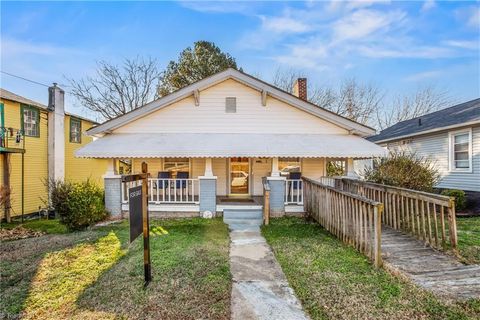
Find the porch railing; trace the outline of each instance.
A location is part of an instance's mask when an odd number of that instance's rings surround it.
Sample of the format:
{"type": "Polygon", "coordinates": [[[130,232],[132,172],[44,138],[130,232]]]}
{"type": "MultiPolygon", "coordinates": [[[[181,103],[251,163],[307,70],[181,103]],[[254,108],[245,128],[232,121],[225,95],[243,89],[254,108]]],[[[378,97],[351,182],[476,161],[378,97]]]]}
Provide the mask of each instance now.
{"type": "Polygon", "coordinates": [[[352,245],[358,250],[363,253],[372,260],[377,267],[381,266],[382,262],[381,253],[381,228],[383,204],[364,197],[346,192],[307,178],[303,178],[305,199],[304,207],[306,214],[314,219],[327,230],[345,243],[352,245]]]}
{"type": "MultiPolygon", "coordinates": [[[[198,179],[182,179],[152,178],[148,178],[148,201],[153,204],[168,203],[198,203],[199,185],[198,179]]],[[[141,180],[137,182],[127,183],[122,183],[122,203],[128,203],[128,188],[141,184],[141,180]]]]}
{"type": "Polygon", "coordinates": [[[302,179],[286,179],[285,188],[285,204],[291,204],[302,205],[303,203],[303,183],[302,179]]]}
{"type": "Polygon", "coordinates": [[[454,198],[425,192],[362,181],[360,180],[341,177],[343,178],[336,178],[336,187],[344,191],[362,196],[383,203],[385,209],[383,223],[392,228],[409,233],[433,247],[441,249],[445,249],[449,246],[454,249],[457,247],[457,236],[454,198]]]}

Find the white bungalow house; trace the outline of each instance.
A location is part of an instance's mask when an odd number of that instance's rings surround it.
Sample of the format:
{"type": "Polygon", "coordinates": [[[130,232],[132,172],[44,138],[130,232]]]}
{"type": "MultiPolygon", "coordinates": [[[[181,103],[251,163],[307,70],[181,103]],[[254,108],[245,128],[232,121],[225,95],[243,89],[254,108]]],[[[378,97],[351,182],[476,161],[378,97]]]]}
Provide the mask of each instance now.
{"type": "Polygon", "coordinates": [[[121,159],[130,159],[133,172],[139,172],[143,161],[147,163],[150,176],[149,183],[149,211],[198,214],[205,211],[221,212],[225,209],[242,205],[254,208],[261,208],[265,184],[270,186],[271,215],[303,211],[300,175],[315,179],[326,175],[326,162],[333,160],[345,160],[347,176],[353,174],[353,160],[385,155],[385,149],[363,138],[376,133],[373,129],[338,115],[306,101],[306,79],[298,79],[296,87],[296,95],[292,95],[249,75],[233,69],[227,69],[132,111],[88,130],[87,134],[98,138],[76,152],[78,157],[111,159],[109,169],[105,175],[106,205],[112,214],[118,214],[128,209],[125,189],[117,172],[115,162],[121,159]]]}

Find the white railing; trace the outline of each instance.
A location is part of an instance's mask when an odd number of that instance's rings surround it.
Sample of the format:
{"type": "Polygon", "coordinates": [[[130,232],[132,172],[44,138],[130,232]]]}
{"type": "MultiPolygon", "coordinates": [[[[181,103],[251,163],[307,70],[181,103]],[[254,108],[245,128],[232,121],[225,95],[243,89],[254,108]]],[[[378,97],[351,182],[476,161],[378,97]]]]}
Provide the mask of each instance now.
{"type": "MultiPolygon", "coordinates": [[[[157,178],[148,178],[148,197],[149,203],[155,204],[166,203],[198,203],[199,185],[198,179],[179,179],[157,178]]],[[[122,203],[128,203],[128,188],[133,187],[137,185],[141,185],[141,182],[134,182],[130,183],[122,183],[122,203]]]]}
{"type": "Polygon", "coordinates": [[[328,186],[332,187],[334,188],[336,184],[335,183],[335,178],[333,177],[321,176],[323,177],[318,178],[317,181],[322,184],[328,186]]]}
{"type": "Polygon", "coordinates": [[[285,204],[293,204],[302,205],[303,203],[303,181],[300,179],[288,179],[286,180],[285,189],[285,204]]]}

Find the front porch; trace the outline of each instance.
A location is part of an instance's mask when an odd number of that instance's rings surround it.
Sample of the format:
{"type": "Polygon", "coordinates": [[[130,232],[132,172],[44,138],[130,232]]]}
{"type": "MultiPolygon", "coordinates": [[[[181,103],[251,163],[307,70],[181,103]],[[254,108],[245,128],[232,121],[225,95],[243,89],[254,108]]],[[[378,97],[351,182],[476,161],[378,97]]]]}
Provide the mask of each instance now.
{"type": "MultiPolygon", "coordinates": [[[[214,215],[221,215],[225,209],[236,209],[263,210],[265,189],[268,185],[270,200],[269,207],[271,216],[280,216],[286,214],[303,213],[303,187],[302,176],[313,179],[317,179],[326,175],[326,165],[331,161],[344,161],[345,174],[353,174],[353,158],[343,158],[255,157],[231,157],[229,158],[140,158],[130,159],[132,173],[139,173],[143,162],[147,163],[149,175],[148,184],[148,199],[150,212],[158,212],[169,213],[171,217],[177,212],[184,216],[188,213],[193,216],[198,216],[209,210],[214,215]]],[[[128,211],[128,189],[135,186],[141,182],[131,183],[119,183],[121,177],[116,171],[118,159],[111,159],[110,171],[105,175],[106,187],[106,198],[107,208],[112,212],[124,213],[128,211]],[[109,188],[110,184],[118,184],[120,205],[116,204],[115,200],[117,188],[109,188]]]]}

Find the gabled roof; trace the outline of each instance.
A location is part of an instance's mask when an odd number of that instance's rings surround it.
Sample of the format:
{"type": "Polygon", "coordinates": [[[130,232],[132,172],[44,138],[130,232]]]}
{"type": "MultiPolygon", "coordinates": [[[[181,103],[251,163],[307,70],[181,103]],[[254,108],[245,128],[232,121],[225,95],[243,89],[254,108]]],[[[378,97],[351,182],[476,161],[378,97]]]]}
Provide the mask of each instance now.
{"type": "Polygon", "coordinates": [[[0,97],[4,99],[17,102],[28,105],[37,107],[43,109],[47,110],[47,106],[40,103],[21,96],[9,91],[2,88],[0,88],[0,97]]]}
{"type": "Polygon", "coordinates": [[[377,135],[372,136],[367,139],[373,142],[384,142],[413,136],[421,134],[449,129],[473,124],[480,123],[480,98],[466,102],[444,109],[409,120],[403,121],[396,124],[383,130],[377,135]]]}
{"type": "MultiPolygon", "coordinates": [[[[0,88],[0,97],[7,100],[18,102],[25,105],[34,106],[45,110],[46,111],[48,110],[47,106],[35,101],[29,99],[2,88],[0,88]]],[[[98,122],[94,120],[69,112],[65,111],[65,115],[66,115],[86,121],[90,122],[94,124],[98,124],[98,122]]]]}
{"type": "Polygon", "coordinates": [[[180,100],[192,95],[195,90],[201,91],[229,79],[233,79],[261,92],[264,91],[270,96],[311,114],[337,125],[355,134],[362,136],[366,136],[375,133],[375,130],[367,126],[341,116],[335,113],[303,100],[293,95],[245,73],[231,68],[230,68],[192,84],[151,102],[141,107],[131,111],[123,115],[107,121],[87,131],[87,134],[92,135],[108,133],[130,122],[138,119],[180,100]]]}

